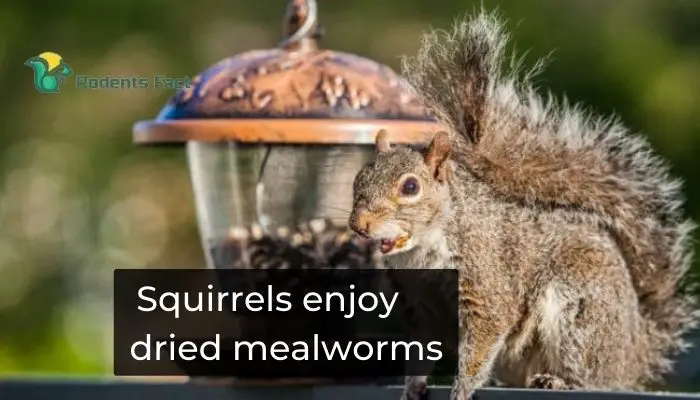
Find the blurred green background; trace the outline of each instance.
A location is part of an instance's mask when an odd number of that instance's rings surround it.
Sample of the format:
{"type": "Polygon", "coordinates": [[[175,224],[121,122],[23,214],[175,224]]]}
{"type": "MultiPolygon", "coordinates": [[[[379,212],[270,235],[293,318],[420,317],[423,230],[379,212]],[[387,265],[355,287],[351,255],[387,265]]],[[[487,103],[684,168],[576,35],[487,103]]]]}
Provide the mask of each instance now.
{"type": "MultiPolygon", "coordinates": [[[[0,85],[6,92],[0,111],[2,139],[0,173],[0,373],[18,375],[30,373],[111,374],[111,271],[118,267],[199,267],[204,263],[197,232],[192,192],[183,149],[136,148],[130,141],[133,122],[154,117],[173,92],[168,90],[77,90],[71,76],[58,95],[39,95],[32,86],[32,70],[23,65],[26,59],[48,50],[61,54],[77,75],[193,76],[218,60],[248,49],[274,47],[280,38],[285,0],[188,2],[172,0],[65,1],[1,0],[0,5],[0,85]]],[[[539,80],[540,85],[606,113],[616,113],[634,130],[646,133],[658,150],[672,161],[675,173],[685,179],[688,214],[700,219],[700,0],[565,0],[483,1],[487,8],[498,7],[509,21],[517,50],[529,50],[527,61],[554,51],[552,62],[539,80]]],[[[320,0],[320,20],[327,32],[321,46],[363,55],[397,68],[400,55],[415,52],[421,31],[429,27],[447,27],[455,17],[478,3],[461,0],[320,0]]],[[[684,358],[675,387],[700,389],[699,353],[684,358]]]]}

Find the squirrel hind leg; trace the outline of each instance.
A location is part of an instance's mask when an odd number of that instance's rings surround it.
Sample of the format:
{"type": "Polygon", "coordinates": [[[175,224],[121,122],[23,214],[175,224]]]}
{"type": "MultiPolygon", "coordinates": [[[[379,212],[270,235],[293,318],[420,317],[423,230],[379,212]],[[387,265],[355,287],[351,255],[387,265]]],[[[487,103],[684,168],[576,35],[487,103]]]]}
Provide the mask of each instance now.
{"type": "Polygon", "coordinates": [[[583,386],[579,383],[575,383],[550,374],[535,374],[528,378],[526,385],[527,388],[535,389],[558,390],[574,390],[583,386]]]}
{"type": "Polygon", "coordinates": [[[646,373],[646,340],[643,320],[637,309],[637,298],[624,261],[615,246],[604,237],[590,233],[586,235],[575,235],[563,239],[551,258],[547,267],[542,269],[532,288],[533,297],[530,303],[534,327],[534,352],[525,376],[526,384],[545,389],[579,388],[584,389],[620,389],[635,390],[646,373]]]}

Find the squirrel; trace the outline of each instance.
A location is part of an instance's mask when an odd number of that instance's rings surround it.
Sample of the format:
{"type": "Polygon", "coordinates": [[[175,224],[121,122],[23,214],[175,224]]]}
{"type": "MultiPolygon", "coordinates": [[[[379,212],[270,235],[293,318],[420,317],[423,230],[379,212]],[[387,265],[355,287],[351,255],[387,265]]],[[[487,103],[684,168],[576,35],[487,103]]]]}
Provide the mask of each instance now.
{"type": "MultiPolygon", "coordinates": [[[[504,64],[505,49],[509,38],[500,15],[482,10],[457,20],[451,31],[433,30],[424,35],[418,54],[402,59],[403,77],[441,127],[427,146],[393,146],[387,131],[380,131],[375,139],[376,157],[360,169],[353,184],[353,203],[348,225],[357,234],[376,241],[389,268],[454,268],[459,270],[459,368],[452,390],[452,398],[464,400],[491,378],[515,388],[567,389],[646,390],[663,382],[663,376],[672,371],[672,359],[690,346],[683,336],[697,325],[700,316],[688,277],[692,256],[693,222],[683,216],[681,185],[644,138],[631,133],[614,117],[598,117],[576,105],[537,94],[532,78],[543,68],[540,61],[532,70],[523,70],[518,63],[504,64]]],[[[427,393],[427,377],[406,377],[403,399],[423,398],[427,393]]]]}

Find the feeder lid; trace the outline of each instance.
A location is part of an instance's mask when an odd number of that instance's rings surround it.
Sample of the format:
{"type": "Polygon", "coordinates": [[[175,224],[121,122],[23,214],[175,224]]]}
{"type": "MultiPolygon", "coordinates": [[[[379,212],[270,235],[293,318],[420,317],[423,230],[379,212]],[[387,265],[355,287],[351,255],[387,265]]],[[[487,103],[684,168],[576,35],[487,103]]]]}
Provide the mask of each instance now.
{"type": "Polygon", "coordinates": [[[426,113],[416,97],[406,89],[403,79],[389,67],[360,56],[318,48],[317,43],[322,31],[317,23],[316,0],[290,0],[285,18],[285,38],[276,49],[249,51],[221,61],[195,77],[190,86],[179,90],[162,110],[156,120],[138,122],[134,127],[134,141],[140,144],[230,140],[242,142],[344,144],[373,143],[377,130],[387,129],[391,141],[407,143],[424,140],[427,134],[435,130],[435,123],[426,113]]]}

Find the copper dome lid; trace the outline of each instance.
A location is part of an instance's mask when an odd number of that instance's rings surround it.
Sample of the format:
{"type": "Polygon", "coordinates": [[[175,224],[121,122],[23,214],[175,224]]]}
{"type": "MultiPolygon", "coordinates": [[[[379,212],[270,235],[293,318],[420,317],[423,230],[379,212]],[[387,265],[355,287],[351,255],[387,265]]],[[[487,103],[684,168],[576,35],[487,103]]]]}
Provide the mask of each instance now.
{"type": "Polygon", "coordinates": [[[415,96],[406,90],[403,79],[389,67],[360,56],[318,48],[317,41],[320,36],[315,0],[290,0],[285,18],[285,38],[276,49],[248,51],[221,61],[195,77],[189,87],[179,90],[162,110],[156,120],[139,122],[134,127],[134,141],[141,144],[174,142],[231,140],[240,142],[350,144],[372,143],[378,129],[387,129],[392,141],[405,143],[424,140],[427,133],[435,130],[435,124],[426,114],[415,96]]]}

